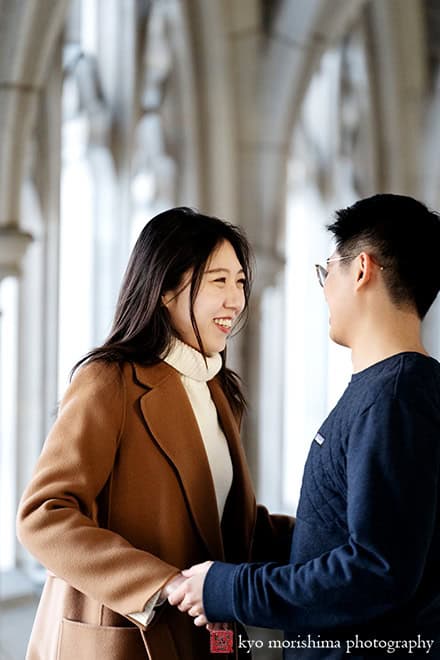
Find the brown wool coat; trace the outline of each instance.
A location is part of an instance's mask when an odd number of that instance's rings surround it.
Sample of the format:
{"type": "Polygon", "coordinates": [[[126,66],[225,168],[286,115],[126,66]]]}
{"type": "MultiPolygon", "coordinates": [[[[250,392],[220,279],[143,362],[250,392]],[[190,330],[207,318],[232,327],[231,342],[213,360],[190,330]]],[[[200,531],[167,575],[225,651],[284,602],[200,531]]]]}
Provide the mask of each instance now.
{"type": "MultiPolygon", "coordinates": [[[[210,658],[208,632],[194,627],[191,618],[166,604],[160,608],[146,630],[127,617],[130,613],[143,610],[145,602],[181,569],[208,559],[238,562],[248,560],[257,515],[253,491],[235,417],[216,379],[208,382],[230,450],[234,476],[220,529],[214,488],[203,442],[190,404],[178,373],[165,363],[144,367],[127,363],[121,368],[96,362],[80,369],[67,391],[56,422],[44,446],[32,480],[23,495],[17,521],[19,539],[49,571],[29,644],[27,660],[201,660],[210,658]]],[[[275,528],[265,509],[259,508],[260,529],[268,541],[275,528]]],[[[283,533],[292,523],[280,518],[283,533]]]]}

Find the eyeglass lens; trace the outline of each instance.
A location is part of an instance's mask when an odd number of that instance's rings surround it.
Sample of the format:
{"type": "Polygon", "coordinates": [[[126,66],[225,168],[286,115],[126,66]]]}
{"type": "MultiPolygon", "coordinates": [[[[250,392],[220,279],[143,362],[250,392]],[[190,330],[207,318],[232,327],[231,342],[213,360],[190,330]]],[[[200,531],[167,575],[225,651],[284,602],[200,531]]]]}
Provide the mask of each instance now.
{"type": "Polygon", "coordinates": [[[315,266],[318,279],[320,286],[323,287],[324,285],[325,280],[328,274],[328,271],[322,266],[317,264],[316,266],[315,266]]]}

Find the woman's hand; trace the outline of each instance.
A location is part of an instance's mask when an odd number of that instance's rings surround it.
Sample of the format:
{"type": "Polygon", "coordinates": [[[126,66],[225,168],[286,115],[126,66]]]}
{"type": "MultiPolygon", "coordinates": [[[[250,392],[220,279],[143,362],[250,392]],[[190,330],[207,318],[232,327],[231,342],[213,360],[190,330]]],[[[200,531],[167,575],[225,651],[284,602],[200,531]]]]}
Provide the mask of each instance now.
{"type": "Polygon", "coordinates": [[[206,575],[213,562],[209,561],[195,565],[189,569],[182,571],[182,575],[186,579],[168,596],[168,600],[171,605],[177,606],[180,611],[187,612],[190,616],[194,617],[194,624],[197,626],[206,626],[208,623],[203,606],[203,587],[206,575]]]}
{"type": "Polygon", "coordinates": [[[221,630],[226,630],[230,629],[230,625],[227,623],[208,623],[205,627],[209,632],[221,630]]]}
{"type": "Polygon", "coordinates": [[[171,593],[185,582],[186,578],[180,573],[172,578],[165,584],[160,593],[159,600],[161,603],[168,599],[171,593]]]}

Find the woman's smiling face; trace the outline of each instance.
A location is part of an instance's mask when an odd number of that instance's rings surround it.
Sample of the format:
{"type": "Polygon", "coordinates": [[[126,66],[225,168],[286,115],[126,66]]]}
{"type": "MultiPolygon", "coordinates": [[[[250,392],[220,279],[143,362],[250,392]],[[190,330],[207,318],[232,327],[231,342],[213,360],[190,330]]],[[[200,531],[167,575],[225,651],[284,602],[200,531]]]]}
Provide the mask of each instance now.
{"type": "MultiPolygon", "coordinates": [[[[222,351],[225,347],[227,338],[237,318],[243,310],[245,305],[245,296],[244,291],[245,277],[243,269],[232,246],[228,241],[223,241],[214,251],[208,260],[194,304],[193,311],[204,349],[208,355],[222,351]]],[[[184,276],[181,284],[177,290],[166,292],[163,297],[163,301],[169,312],[172,326],[180,338],[195,349],[200,350],[191,320],[190,309],[190,287],[192,271],[184,276]]]]}

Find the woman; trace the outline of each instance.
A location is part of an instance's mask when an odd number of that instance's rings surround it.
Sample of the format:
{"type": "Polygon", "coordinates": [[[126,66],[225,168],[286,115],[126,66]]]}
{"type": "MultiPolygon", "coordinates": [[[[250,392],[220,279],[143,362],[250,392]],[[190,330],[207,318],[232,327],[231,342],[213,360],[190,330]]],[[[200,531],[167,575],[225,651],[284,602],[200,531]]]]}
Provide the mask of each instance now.
{"type": "Polygon", "coordinates": [[[109,339],[83,359],[64,398],[58,418],[46,442],[32,481],[23,495],[18,514],[18,534],[21,541],[49,571],[28,649],[27,660],[146,660],[209,659],[209,633],[192,625],[190,618],[162,602],[179,580],[180,569],[207,559],[247,560],[253,552],[255,558],[287,556],[291,519],[268,515],[265,509],[256,506],[237,427],[245,406],[237,376],[225,366],[225,340],[245,312],[250,292],[250,248],[242,233],[234,225],[179,207],[156,216],[143,229],[134,247],[121,290],[109,339]]]}

